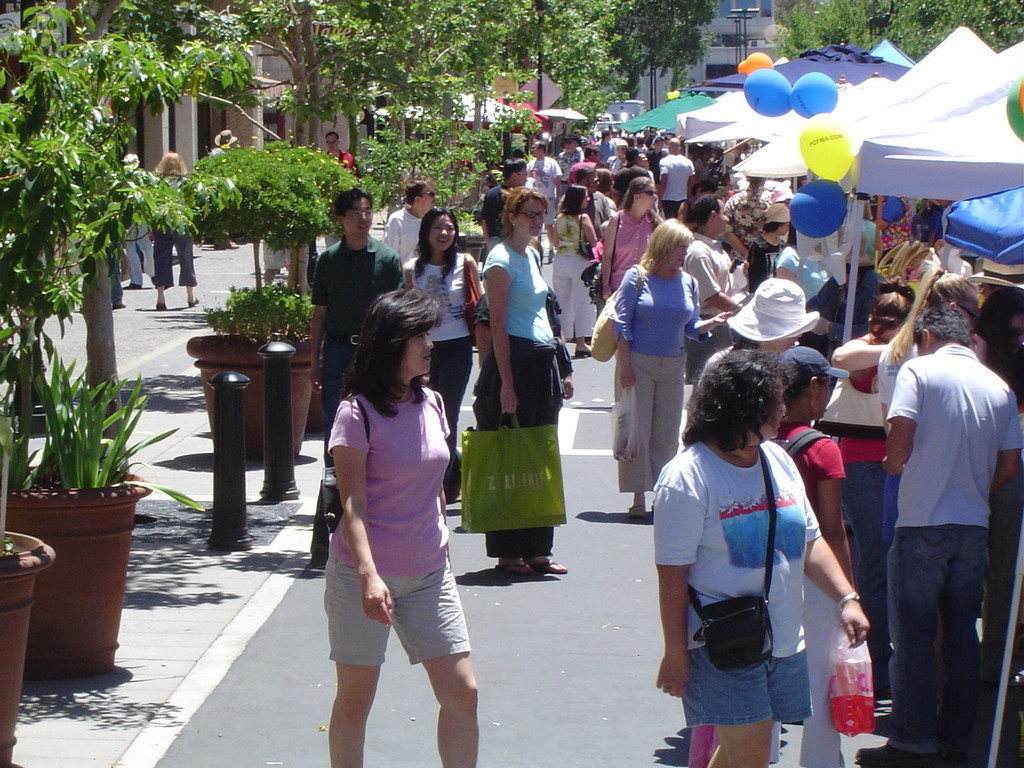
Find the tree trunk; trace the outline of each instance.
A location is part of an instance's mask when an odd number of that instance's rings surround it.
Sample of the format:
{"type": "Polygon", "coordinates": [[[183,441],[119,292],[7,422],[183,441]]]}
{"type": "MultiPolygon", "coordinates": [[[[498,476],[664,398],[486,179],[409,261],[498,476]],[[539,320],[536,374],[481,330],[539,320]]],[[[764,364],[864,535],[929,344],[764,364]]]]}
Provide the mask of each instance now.
{"type": "Polygon", "coordinates": [[[111,280],[107,257],[98,257],[95,272],[87,281],[83,291],[82,314],[86,324],[86,356],[88,368],[88,382],[91,387],[105,381],[117,379],[117,366],[113,320],[111,292],[111,280]]]}
{"type": "Polygon", "coordinates": [[[253,248],[254,275],[255,279],[255,286],[257,291],[261,291],[263,286],[262,273],[262,267],[260,259],[260,254],[261,240],[253,240],[252,244],[253,248]]]}

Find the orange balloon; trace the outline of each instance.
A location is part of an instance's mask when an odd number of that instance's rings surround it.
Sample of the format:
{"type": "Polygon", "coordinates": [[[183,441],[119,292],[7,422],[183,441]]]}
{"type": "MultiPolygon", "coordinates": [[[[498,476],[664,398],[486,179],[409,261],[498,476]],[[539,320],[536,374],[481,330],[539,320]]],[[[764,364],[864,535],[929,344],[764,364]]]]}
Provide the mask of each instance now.
{"type": "Polygon", "coordinates": [[[761,52],[757,52],[749,55],[746,61],[750,71],[765,68],[774,69],[774,65],[772,59],[766,54],[761,52]]]}
{"type": "Polygon", "coordinates": [[[745,60],[738,65],[738,72],[742,74],[748,74],[752,71],[748,60],[745,60]]]}
{"type": "Polygon", "coordinates": [[[1019,91],[1019,99],[1021,104],[1024,104],[1024,79],[1022,79],[1019,91]]]}

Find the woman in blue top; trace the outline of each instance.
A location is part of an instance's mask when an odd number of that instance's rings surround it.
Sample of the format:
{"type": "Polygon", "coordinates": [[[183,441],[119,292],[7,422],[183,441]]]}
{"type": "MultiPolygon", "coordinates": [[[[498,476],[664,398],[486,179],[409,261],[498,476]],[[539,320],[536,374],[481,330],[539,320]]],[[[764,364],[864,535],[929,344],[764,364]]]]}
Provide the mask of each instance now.
{"type": "MultiPolygon", "coordinates": [[[[555,356],[556,345],[546,308],[548,288],[540,273],[540,258],[531,242],[538,238],[543,228],[548,200],[536,191],[521,186],[507,196],[503,215],[506,238],[489,253],[483,272],[487,292],[492,336],[492,353],[484,360],[475,390],[474,412],[479,430],[494,430],[500,427],[502,414],[515,414],[521,427],[556,424],[563,398],[572,396],[572,377],[560,378],[555,356]]],[[[566,573],[566,567],[552,561],[553,527],[524,528],[486,533],[487,555],[498,559],[497,569],[507,574],[566,573]]]]}
{"type": "Polygon", "coordinates": [[[617,292],[614,321],[618,337],[616,356],[617,370],[615,382],[616,399],[627,388],[634,387],[639,438],[637,455],[618,461],[619,491],[633,494],[633,502],[627,513],[632,519],[646,516],[645,492],[652,491],[662,468],[677,451],[684,398],[684,337],[697,339],[699,335],[724,322],[731,313],[722,313],[703,321],[699,319],[699,298],[696,280],[681,269],[693,236],[689,229],[677,220],[671,219],[659,225],[651,235],[639,264],[627,271],[617,292]]]}

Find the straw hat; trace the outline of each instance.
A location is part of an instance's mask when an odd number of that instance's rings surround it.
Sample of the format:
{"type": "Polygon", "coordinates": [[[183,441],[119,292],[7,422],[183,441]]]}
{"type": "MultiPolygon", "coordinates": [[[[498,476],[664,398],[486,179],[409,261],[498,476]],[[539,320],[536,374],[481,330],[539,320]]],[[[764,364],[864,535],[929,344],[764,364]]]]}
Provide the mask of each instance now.
{"type": "Polygon", "coordinates": [[[979,287],[985,284],[1003,287],[1015,287],[1024,291],[1024,265],[1007,265],[996,262],[989,259],[979,258],[974,267],[980,271],[967,278],[969,282],[979,287]]]}
{"type": "Polygon", "coordinates": [[[728,325],[738,334],[753,341],[766,342],[795,337],[812,329],[819,320],[819,312],[805,312],[806,297],[802,289],[792,281],[770,277],[758,287],[751,300],[733,316],[727,320],[728,325]]]}
{"type": "Polygon", "coordinates": [[[229,148],[234,146],[238,140],[230,130],[224,130],[217,134],[215,140],[215,144],[221,148],[229,148]]]}

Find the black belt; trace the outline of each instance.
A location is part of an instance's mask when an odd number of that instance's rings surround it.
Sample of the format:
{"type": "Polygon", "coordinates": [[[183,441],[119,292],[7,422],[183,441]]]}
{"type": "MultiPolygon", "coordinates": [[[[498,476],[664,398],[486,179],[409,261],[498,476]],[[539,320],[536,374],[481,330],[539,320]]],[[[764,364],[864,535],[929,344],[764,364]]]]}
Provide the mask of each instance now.
{"type": "Polygon", "coordinates": [[[348,334],[343,334],[325,333],[325,337],[328,341],[345,344],[352,346],[357,346],[359,342],[359,338],[358,334],[346,335],[348,334]]]}

